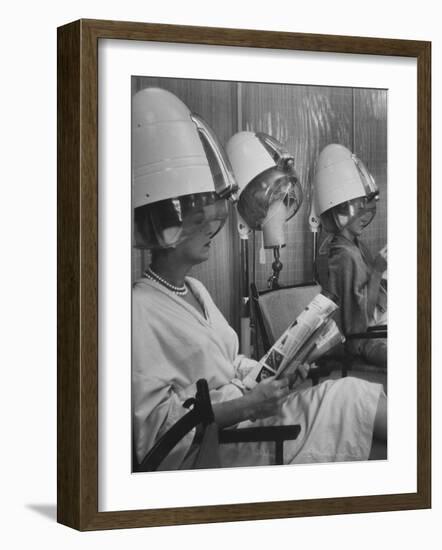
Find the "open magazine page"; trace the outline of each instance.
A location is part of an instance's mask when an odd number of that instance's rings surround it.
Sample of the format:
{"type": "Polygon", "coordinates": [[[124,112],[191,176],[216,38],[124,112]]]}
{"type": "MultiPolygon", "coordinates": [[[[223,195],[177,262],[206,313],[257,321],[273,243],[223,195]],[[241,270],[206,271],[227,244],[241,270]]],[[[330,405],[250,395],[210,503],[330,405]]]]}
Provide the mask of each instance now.
{"type": "Polygon", "coordinates": [[[250,387],[270,376],[281,377],[288,367],[297,362],[310,362],[317,359],[327,351],[344,340],[336,324],[330,317],[338,308],[337,304],[328,297],[321,293],[315,297],[261,359],[256,367],[249,375],[245,383],[250,387]]]}

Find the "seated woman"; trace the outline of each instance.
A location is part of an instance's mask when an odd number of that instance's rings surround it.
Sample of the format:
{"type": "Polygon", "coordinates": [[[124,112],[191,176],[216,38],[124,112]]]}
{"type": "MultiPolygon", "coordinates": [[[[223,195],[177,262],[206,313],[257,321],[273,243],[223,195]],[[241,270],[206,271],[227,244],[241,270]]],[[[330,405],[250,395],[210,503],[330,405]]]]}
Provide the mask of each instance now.
{"type": "MultiPolygon", "coordinates": [[[[328,276],[327,289],[338,297],[340,308],[340,325],[345,334],[366,332],[370,326],[387,324],[387,284],[385,274],[387,269],[386,246],[373,258],[370,252],[360,239],[363,229],[374,219],[379,193],[374,181],[363,164],[347,149],[341,145],[331,144],[322,151],[318,161],[315,186],[315,197],[318,213],[325,228],[331,235],[320,249],[328,254],[328,276]]],[[[387,343],[385,338],[348,340],[347,344],[349,351],[375,365],[387,366],[387,343]]]]}
{"type": "MultiPolygon", "coordinates": [[[[377,439],[386,442],[386,398],[381,386],[353,378],[328,381],[303,391],[291,391],[287,380],[266,379],[249,390],[243,380],[256,362],[239,355],[237,335],[224,318],[201,283],[187,274],[192,267],[208,259],[212,239],[226,220],[228,189],[214,185],[199,138],[194,140],[194,149],[184,162],[181,147],[187,149],[193,138],[190,126],[187,139],[174,142],[175,132],[168,136],[167,150],[161,151],[161,134],[167,126],[163,123],[152,133],[156,118],[166,110],[153,108],[155,98],[138,93],[134,98],[134,215],[137,245],[152,250],[152,263],[133,287],[132,361],[132,392],[134,445],[136,457],[139,463],[158,439],[185,413],[184,401],[195,395],[197,379],[205,378],[208,382],[216,422],[222,427],[230,426],[300,424],[301,432],[297,439],[286,443],[284,463],[297,463],[364,460],[369,459],[372,443],[377,439]],[[141,142],[150,143],[153,135],[158,139],[154,147],[140,147],[141,142]]],[[[273,445],[263,442],[221,445],[221,462],[224,467],[263,465],[272,463],[273,445]]],[[[186,468],[186,460],[191,450],[193,435],[189,434],[176,446],[162,465],[163,470],[186,468]]],[[[187,125],[186,107],[175,102],[167,114],[169,124],[174,115],[187,125]]]]}

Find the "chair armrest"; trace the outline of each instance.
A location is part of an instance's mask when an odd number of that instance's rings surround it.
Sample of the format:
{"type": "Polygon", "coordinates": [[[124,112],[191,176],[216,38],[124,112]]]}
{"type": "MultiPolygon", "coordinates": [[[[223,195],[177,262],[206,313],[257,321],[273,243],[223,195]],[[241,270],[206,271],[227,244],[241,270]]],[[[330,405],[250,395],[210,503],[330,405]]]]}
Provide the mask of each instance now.
{"type": "Polygon", "coordinates": [[[368,339],[387,338],[387,329],[383,327],[370,327],[367,332],[357,333],[352,333],[345,335],[347,340],[358,339],[368,339]]]}
{"type": "Polygon", "coordinates": [[[266,426],[242,428],[230,429],[219,429],[219,443],[225,443],[251,442],[268,441],[276,441],[293,440],[297,438],[301,430],[300,425],[285,425],[281,426],[266,426]]]}
{"type": "Polygon", "coordinates": [[[220,444],[225,443],[253,442],[270,441],[275,443],[275,464],[280,465],[284,464],[284,455],[283,448],[285,440],[293,440],[297,438],[301,430],[300,425],[284,425],[282,426],[265,426],[244,428],[228,429],[219,430],[218,438],[220,444]]]}
{"type": "MultiPolygon", "coordinates": [[[[195,399],[188,400],[184,405],[188,406],[193,405],[193,409],[178,420],[155,444],[138,465],[133,449],[133,472],[155,471],[164,459],[181,439],[194,428],[201,426],[201,430],[197,429],[192,443],[201,443],[203,439],[205,430],[214,420],[208,387],[206,379],[197,380],[197,393],[195,399]]],[[[276,459],[278,464],[282,464],[283,458],[283,441],[296,439],[301,429],[299,425],[288,425],[286,426],[263,426],[243,428],[218,429],[218,443],[225,443],[254,442],[267,441],[275,442],[276,447],[276,459]]]]}

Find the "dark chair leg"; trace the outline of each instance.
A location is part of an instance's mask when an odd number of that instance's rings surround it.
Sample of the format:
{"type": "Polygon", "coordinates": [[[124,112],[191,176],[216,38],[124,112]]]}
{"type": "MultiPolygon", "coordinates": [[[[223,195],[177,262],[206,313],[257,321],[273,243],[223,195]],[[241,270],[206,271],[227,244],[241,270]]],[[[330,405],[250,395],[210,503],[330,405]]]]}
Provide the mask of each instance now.
{"type": "Polygon", "coordinates": [[[283,441],[277,441],[275,445],[275,464],[278,465],[282,465],[283,463],[283,441]]]}
{"type": "Polygon", "coordinates": [[[372,442],[372,445],[369,457],[369,460],[386,460],[387,458],[387,443],[383,441],[380,441],[374,438],[372,442]]]}

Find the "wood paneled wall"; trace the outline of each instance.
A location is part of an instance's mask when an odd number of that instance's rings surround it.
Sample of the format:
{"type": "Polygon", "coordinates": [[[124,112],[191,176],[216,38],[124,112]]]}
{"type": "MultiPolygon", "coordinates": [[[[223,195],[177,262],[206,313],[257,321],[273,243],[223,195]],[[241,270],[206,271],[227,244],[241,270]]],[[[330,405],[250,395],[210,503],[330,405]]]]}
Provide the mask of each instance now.
{"type": "Polygon", "coordinates": [[[388,198],[387,187],[387,90],[376,90],[354,89],[354,151],[366,165],[375,179],[380,191],[380,199],[377,205],[377,214],[372,222],[364,231],[363,238],[373,253],[377,253],[387,242],[387,202],[388,198]]]}
{"type": "MultiPolygon", "coordinates": [[[[340,143],[348,147],[363,160],[375,178],[381,193],[377,215],[364,234],[364,239],[374,253],[386,243],[387,233],[387,90],[381,90],[295,85],[268,84],[141,77],[133,77],[133,93],[148,86],[162,87],[173,92],[185,102],[191,110],[203,116],[213,129],[224,146],[236,131],[245,130],[266,132],[282,142],[295,157],[296,168],[304,189],[304,202],[299,212],[286,226],[287,246],[282,250],[281,259],[284,265],[280,278],[283,285],[313,280],[312,250],[312,235],[308,226],[311,191],[316,159],[323,147],[330,143],[340,143]]],[[[192,274],[204,283],[225,316],[236,330],[239,324],[239,241],[236,229],[236,217],[234,211],[222,231],[215,239],[209,261],[194,268],[192,274]]],[[[255,264],[257,287],[263,290],[271,273],[272,253],[266,250],[266,265],[255,264]]],[[[133,274],[136,279],[148,261],[147,255],[135,250],[133,257],[133,274]]],[[[255,252],[260,248],[261,233],[256,234],[255,252]]],[[[250,239],[251,259],[253,240],[250,239]]]]}

